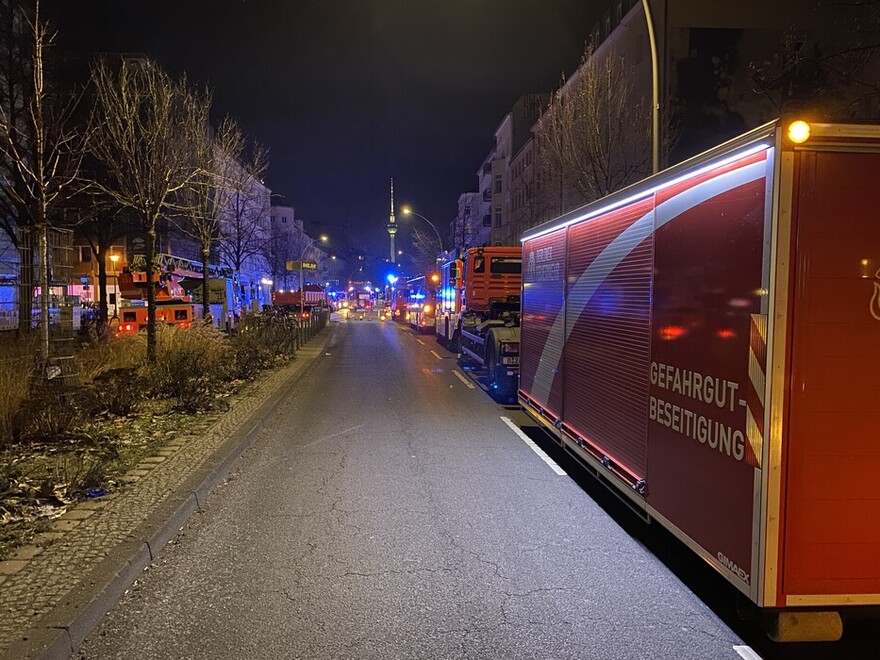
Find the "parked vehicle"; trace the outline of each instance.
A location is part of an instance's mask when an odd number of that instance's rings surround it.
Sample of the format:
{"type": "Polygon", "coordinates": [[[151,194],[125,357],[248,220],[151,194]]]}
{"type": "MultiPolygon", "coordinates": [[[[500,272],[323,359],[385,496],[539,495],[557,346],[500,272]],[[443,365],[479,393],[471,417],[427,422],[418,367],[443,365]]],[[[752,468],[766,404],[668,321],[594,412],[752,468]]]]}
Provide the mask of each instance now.
{"type": "Polygon", "coordinates": [[[408,295],[407,318],[410,326],[418,332],[435,332],[435,324],[437,305],[437,294],[439,289],[440,279],[439,273],[431,273],[408,280],[407,285],[408,295]]]}
{"type": "Polygon", "coordinates": [[[662,524],[720,573],[775,624],[770,634],[780,641],[836,639],[842,634],[841,610],[880,604],[880,502],[871,483],[880,469],[877,434],[880,423],[880,229],[877,223],[877,182],[880,178],[880,126],[813,124],[805,141],[777,120],[630,187],[525,233],[519,403],[558,441],[644,515],[662,524]]]}
{"type": "Polygon", "coordinates": [[[405,281],[401,280],[396,282],[391,303],[390,314],[392,319],[397,322],[404,323],[408,321],[408,292],[405,281]]]}
{"type": "Polygon", "coordinates": [[[436,319],[436,335],[437,341],[486,369],[487,383],[499,397],[515,397],[519,372],[519,344],[520,340],[519,313],[522,259],[521,248],[513,247],[468,248],[460,259],[449,260],[441,266],[440,307],[436,319]]]}
{"type": "MultiPolygon", "coordinates": [[[[191,328],[195,315],[195,306],[183,300],[174,300],[167,302],[157,303],[156,310],[156,323],[186,328],[191,328]]],[[[134,334],[147,328],[148,307],[144,306],[130,307],[124,307],[120,309],[118,326],[114,321],[111,326],[115,328],[115,335],[134,334]]]]}
{"type": "MultiPolygon", "coordinates": [[[[326,293],[323,288],[318,285],[312,284],[306,284],[305,289],[304,302],[306,307],[315,306],[324,306],[329,304],[326,293]]],[[[277,291],[272,293],[272,304],[279,307],[296,306],[300,305],[302,294],[300,290],[292,290],[290,291],[277,291]]]]}

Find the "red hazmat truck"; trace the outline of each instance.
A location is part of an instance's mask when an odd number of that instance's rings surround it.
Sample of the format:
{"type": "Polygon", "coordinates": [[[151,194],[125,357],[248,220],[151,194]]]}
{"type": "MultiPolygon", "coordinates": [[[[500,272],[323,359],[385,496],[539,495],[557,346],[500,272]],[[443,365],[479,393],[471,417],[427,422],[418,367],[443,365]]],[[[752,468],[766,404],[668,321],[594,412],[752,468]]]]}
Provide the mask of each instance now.
{"type": "Polygon", "coordinates": [[[770,635],[779,640],[836,639],[842,632],[840,612],[851,607],[880,605],[880,493],[875,483],[880,461],[880,126],[801,124],[795,135],[781,122],[772,122],[630,187],[527,232],[523,238],[520,401],[526,411],[601,478],[712,565],[775,624],[770,635]]]}

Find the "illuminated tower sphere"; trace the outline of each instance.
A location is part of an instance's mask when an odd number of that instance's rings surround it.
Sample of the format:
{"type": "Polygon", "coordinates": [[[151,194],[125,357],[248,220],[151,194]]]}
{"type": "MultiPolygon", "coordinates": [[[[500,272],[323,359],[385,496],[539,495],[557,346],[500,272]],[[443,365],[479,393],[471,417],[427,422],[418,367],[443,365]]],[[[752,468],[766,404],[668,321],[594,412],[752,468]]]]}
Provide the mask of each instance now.
{"type": "Polygon", "coordinates": [[[395,235],[398,229],[395,218],[394,210],[393,177],[391,180],[391,193],[390,214],[389,221],[387,225],[387,230],[390,237],[390,260],[393,264],[396,260],[395,243],[395,235]]]}

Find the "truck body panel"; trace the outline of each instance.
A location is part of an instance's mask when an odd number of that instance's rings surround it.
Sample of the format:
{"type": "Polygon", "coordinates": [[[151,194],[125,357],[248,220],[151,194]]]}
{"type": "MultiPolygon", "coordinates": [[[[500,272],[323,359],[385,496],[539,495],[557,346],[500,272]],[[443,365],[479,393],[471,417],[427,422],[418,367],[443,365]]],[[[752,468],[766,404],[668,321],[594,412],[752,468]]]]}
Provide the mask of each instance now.
{"type": "Polygon", "coordinates": [[[520,403],[542,425],[646,513],[663,524],[761,608],[880,604],[880,498],[873,491],[871,476],[880,468],[880,349],[880,225],[875,221],[880,175],[880,128],[814,125],[812,138],[799,146],[784,138],[780,122],[774,122],[524,235],[520,403]]]}
{"type": "Polygon", "coordinates": [[[880,228],[878,217],[880,159],[874,153],[823,150],[796,153],[793,279],[789,353],[790,367],[786,488],[783,546],[794,550],[786,553],[781,578],[781,593],[797,602],[816,597],[880,594],[880,498],[872,482],[880,463],[880,389],[877,382],[880,369],[880,228]]]}

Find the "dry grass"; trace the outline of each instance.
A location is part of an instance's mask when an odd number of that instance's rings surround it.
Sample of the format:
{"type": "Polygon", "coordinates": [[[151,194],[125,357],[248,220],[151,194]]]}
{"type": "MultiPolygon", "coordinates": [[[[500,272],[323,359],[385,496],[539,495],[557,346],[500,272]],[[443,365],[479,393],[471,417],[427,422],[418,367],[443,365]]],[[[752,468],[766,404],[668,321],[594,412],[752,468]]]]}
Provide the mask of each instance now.
{"type": "Polygon", "coordinates": [[[157,328],[156,359],[154,363],[146,363],[142,371],[146,388],[153,396],[170,398],[176,400],[180,409],[191,411],[209,408],[220,385],[226,378],[230,361],[230,345],[223,333],[211,326],[199,325],[186,330],[169,325],[157,328]]]}
{"type": "Polygon", "coordinates": [[[36,345],[34,341],[20,340],[11,333],[3,333],[0,337],[0,448],[10,441],[14,426],[14,417],[28,397],[31,380],[35,367],[36,345]]]}
{"type": "Polygon", "coordinates": [[[126,335],[108,340],[83,349],[77,354],[78,371],[82,382],[87,383],[91,382],[106,372],[117,369],[135,369],[141,366],[145,360],[146,354],[146,339],[143,334],[139,333],[135,335],[126,335]]]}

